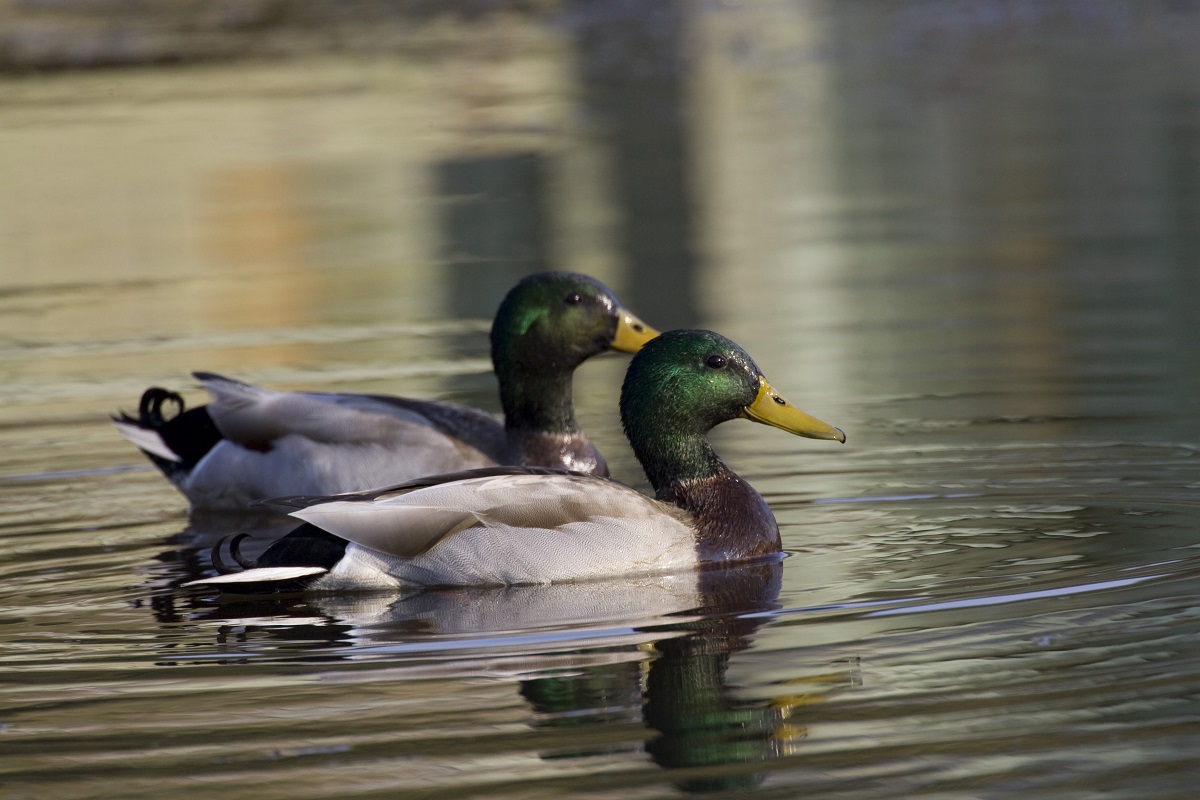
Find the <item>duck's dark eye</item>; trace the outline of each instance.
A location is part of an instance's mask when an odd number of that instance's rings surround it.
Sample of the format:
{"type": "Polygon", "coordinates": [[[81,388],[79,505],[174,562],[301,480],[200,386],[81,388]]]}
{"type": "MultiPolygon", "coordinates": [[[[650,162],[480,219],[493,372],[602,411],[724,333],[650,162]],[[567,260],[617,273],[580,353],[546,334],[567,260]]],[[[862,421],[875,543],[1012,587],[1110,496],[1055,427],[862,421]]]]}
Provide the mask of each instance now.
{"type": "Polygon", "coordinates": [[[564,302],[569,305],[578,305],[582,301],[582,297],[578,292],[573,292],[564,297],[564,302]]]}
{"type": "Polygon", "coordinates": [[[707,366],[714,369],[723,369],[726,365],[726,359],[722,356],[714,354],[707,357],[706,362],[707,366]]]}

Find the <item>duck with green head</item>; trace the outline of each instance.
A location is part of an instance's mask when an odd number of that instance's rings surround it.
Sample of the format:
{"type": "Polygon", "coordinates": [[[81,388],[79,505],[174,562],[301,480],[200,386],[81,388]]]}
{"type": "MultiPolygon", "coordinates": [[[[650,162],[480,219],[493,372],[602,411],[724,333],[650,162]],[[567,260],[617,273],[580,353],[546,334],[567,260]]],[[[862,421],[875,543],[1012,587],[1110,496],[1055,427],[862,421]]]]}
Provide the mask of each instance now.
{"type": "Polygon", "coordinates": [[[455,404],[378,395],[283,392],[260,388],[210,373],[194,373],[214,399],[209,404],[186,410],[180,395],[155,387],[143,393],[138,416],[120,415],[114,419],[120,432],[152,460],[197,509],[239,509],[263,498],[297,494],[323,495],[388,485],[430,474],[497,465],[554,467],[607,476],[606,461],[576,423],[572,397],[573,371],[590,357],[612,350],[635,352],[658,333],[624,308],[608,288],[588,275],[549,271],[524,278],[507,294],[496,313],[491,333],[492,360],[499,384],[503,421],[479,410],[455,404]],[[163,415],[168,403],[178,408],[173,417],[163,415]]]}
{"type": "Polygon", "coordinates": [[[380,490],[332,497],[297,497],[278,501],[306,524],[271,545],[256,562],[248,562],[232,547],[243,571],[226,570],[217,551],[213,560],[224,574],[192,583],[234,592],[403,588],[423,586],[540,584],[634,574],[672,572],[702,565],[778,556],[781,548],[778,523],[761,495],[720,460],[707,438],[710,428],[739,416],[809,438],[845,441],[843,432],[796,409],[774,390],[750,357],[733,342],[713,332],[689,330],[668,332],[647,344],[631,361],[621,393],[621,417],[627,436],[655,491],[655,499],[606,478],[537,468],[492,468],[431,477],[380,490]]]}

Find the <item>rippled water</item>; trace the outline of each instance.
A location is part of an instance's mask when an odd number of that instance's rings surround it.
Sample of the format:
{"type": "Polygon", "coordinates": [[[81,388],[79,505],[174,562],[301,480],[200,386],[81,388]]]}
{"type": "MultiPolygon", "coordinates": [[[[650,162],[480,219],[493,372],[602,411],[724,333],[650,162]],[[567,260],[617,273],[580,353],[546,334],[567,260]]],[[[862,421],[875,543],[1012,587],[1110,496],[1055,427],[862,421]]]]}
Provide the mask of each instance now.
{"type": "MultiPolygon", "coordinates": [[[[953,3],[775,3],[616,5],[608,13],[570,2],[550,14],[428,22],[398,54],[5,78],[0,85],[0,624],[0,797],[668,797],[697,791],[775,797],[1192,797],[1200,771],[1200,319],[1196,307],[1200,220],[1200,70],[1193,68],[1200,9],[1189,3],[953,3]],[[282,523],[262,518],[189,517],[181,499],[106,421],[155,383],[201,399],[187,373],[202,368],[277,387],[377,391],[497,406],[487,361],[487,317],[514,276],[549,265],[596,273],[651,324],[714,326],[743,344],[783,394],[849,433],[844,448],[733,422],[714,435],[720,451],[773,505],[790,555],[781,564],[591,585],[227,602],[177,587],[209,570],[208,547],[233,529],[268,539],[282,523]]],[[[581,419],[621,479],[645,485],[621,437],[614,406],[625,359],[611,356],[581,368],[575,384],[581,419]]]]}

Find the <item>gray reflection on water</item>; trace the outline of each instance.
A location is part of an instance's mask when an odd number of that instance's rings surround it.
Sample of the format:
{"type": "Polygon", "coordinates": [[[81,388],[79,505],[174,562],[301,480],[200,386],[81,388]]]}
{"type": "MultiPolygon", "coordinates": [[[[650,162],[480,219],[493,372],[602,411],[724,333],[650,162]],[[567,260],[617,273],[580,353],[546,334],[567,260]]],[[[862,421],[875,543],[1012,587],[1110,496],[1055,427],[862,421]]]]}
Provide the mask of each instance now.
{"type": "Polygon", "coordinates": [[[850,673],[836,672],[773,688],[768,699],[738,698],[725,677],[730,658],[750,646],[755,633],[776,609],[782,571],[778,561],[709,570],[697,575],[662,576],[574,585],[426,590],[399,599],[387,595],[223,599],[219,604],[194,610],[192,620],[217,629],[214,651],[186,653],[163,663],[179,665],[218,657],[226,664],[250,663],[261,658],[290,660],[308,652],[315,659],[382,664],[362,679],[346,672],[346,682],[482,676],[515,680],[534,715],[533,728],[569,732],[641,720],[653,731],[646,740],[624,737],[599,746],[566,743],[539,753],[546,760],[598,757],[645,749],[686,792],[754,786],[764,778],[764,762],[797,752],[805,727],[792,717],[797,710],[854,681],[850,673]]]}
{"type": "Polygon", "coordinates": [[[442,237],[440,243],[446,273],[447,311],[450,316],[492,318],[501,297],[525,275],[551,268],[546,213],[549,201],[544,154],[535,152],[503,152],[484,156],[460,157],[435,164],[442,237]]]}
{"type": "MultiPolygon", "coordinates": [[[[827,4],[823,41],[838,55],[829,64],[834,128],[845,134],[831,138],[836,193],[846,205],[838,236],[858,258],[846,265],[858,297],[876,318],[927,326],[936,319],[947,336],[960,336],[957,380],[997,383],[1017,369],[1038,377],[1026,386],[1030,399],[1066,415],[1089,412],[1067,391],[1054,391],[1054,376],[1081,377],[1090,369],[1142,380],[1137,392],[1185,403],[1200,390],[1200,371],[1190,368],[1200,337],[1192,302],[1200,279],[1192,257],[1200,231],[1196,133],[1200,120],[1195,51],[1183,42],[1200,31],[1200,17],[1194,4],[1108,2],[1095,4],[951,3],[895,3],[827,4]],[[930,290],[904,313],[897,310],[893,282],[906,276],[926,281],[930,290]]],[[[1161,419],[1157,435],[1178,435],[1181,419],[1161,419]]],[[[902,339],[889,357],[905,364],[902,339]]],[[[1113,402],[1104,411],[1119,414],[1129,410],[1113,402]]],[[[1184,427],[1193,437],[1199,429],[1188,419],[1184,427]]]]}
{"type": "Polygon", "coordinates": [[[623,257],[629,308],[653,309],[653,324],[663,330],[695,326],[699,317],[698,272],[702,266],[697,250],[700,233],[695,217],[695,153],[691,147],[692,119],[688,103],[687,27],[697,7],[685,0],[661,0],[650,5],[631,3],[596,4],[582,0],[569,0],[563,11],[577,55],[583,95],[581,112],[604,131],[603,143],[608,153],[611,200],[620,213],[614,243],[623,257]]]}

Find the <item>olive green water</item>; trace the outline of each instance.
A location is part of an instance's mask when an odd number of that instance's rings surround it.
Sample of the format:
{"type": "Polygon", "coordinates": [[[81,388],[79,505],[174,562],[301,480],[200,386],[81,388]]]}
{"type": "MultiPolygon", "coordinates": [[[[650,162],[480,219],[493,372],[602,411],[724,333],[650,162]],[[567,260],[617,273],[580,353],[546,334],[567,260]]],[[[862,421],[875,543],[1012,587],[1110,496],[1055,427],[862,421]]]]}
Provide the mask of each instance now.
{"type": "MultiPolygon", "coordinates": [[[[1200,68],[1200,7],[1187,3],[779,3],[620,5],[425,21],[397,52],[0,78],[0,798],[671,797],[694,792],[786,798],[1192,798],[1200,773],[1200,68]],[[487,356],[487,318],[516,276],[549,266],[594,273],[652,325],[714,327],[741,343],[789,400],[848,431],[846,446],[799,439],[739,420],[714,435],[721,454],[772,503],[790,556],[779,567],[736,568],[706,576],[699,598],[670,580],[229,604],[177,586],[210,570],[207,548],[231,530],[276,535],[265,519],[189,518],[183,500],[106,422],[155,384],[203,401],[187,373],[210,369],[272,387],[385,392],[497,407],[487,356]]],[[[579,416],[621,479],[643,485],[614,410],[624,356],[586,364],[575,379],[579,416]]]]}

